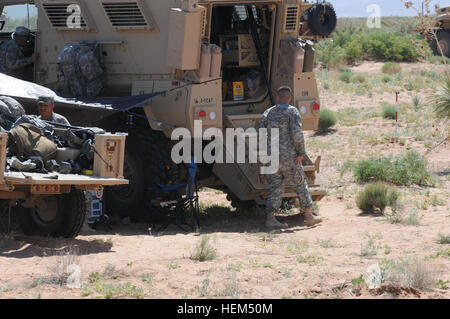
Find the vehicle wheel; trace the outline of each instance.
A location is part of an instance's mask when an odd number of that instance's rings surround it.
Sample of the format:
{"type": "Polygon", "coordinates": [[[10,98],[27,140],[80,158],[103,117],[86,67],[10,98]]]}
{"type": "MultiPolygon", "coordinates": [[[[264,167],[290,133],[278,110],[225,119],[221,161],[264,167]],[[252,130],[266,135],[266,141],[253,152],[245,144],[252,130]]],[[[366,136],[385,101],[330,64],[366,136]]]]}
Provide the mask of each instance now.
{"type": "Polygon", "coordinates": [[[231,206],[235,208],[239,212],[246,213],[244,214],[249,214],[255,211],[258,215],[262,214],[261,215],[265,214],[265,206],[263,205],[259,205],[253,200],[243,201],[245,200],[241,200],[234,194],[230,192],[232,191],[227,191],[227,197],[225,198],[231,202],[231,206]]]}
{"type": "Polygon", "coordinates": [[[124,178],[129,180],[129,184],[111,187],[107,187],[105,192],[107,211],[113,214],[118,214],[121,218],[131,216],[139,207],[143,199],[144,195],[145,180],[144,171],[141,158],[129,148],[127,147],[125,155],[124,168],[124,178]]]}
{"type": "Polygon", "coordinates": [[[25,235],[54,236],[61,236],[67,238],[72,238],[77,236],[83,224],[86,215],[85,198],[85,192],[76,189],[72,189],[71,193],[58,195],[42,196],[40,201],[36,203],[35,207],[31,208],[27,208],[20,206],[17,209],[17,215],[21,228],[25,235]]]}
{"type": "Polygon", "coordinates": [[[177,166],[171,161],[170,148],[167,139],[159,132],[154,132],[149,128],[133,127],[131,128],[121,129],[128,131],[129,136],[127,138],[126,145],[127,154],[125,159],[124,172],[124,177],[130,180],[129,185],[109,187],[106,192],[106,203],[108,210],[113,213],[117,213],[122,217],[128,216],[139,219],[142,211],[144,212],[148,202],[156,195],[147,189],[162,183],[163,185],[176,183],[178,176],[177,166]]]}
{"type": "MultiPolygon", "coordinates": [[[[442,54],[450,59],[450,32],[445,30],[439,30],[436,34],[440,46],[442,50],[442,54]]],[[[430,44],[430,46],[434,54],[440,56],[441,54],[441,53],[438,46],[436,38],[433,38],[433,39],[430,44]]]]}
{"type": "Polygon", "coordinates": [[[334,9],[331,5],[325,4],[317,4],[309,9],[308,17],[307,21],[308,27],[315,35],[326,36],[330,34],[335,30],[337,23],[337,18],[336,13],[334,9]]]}

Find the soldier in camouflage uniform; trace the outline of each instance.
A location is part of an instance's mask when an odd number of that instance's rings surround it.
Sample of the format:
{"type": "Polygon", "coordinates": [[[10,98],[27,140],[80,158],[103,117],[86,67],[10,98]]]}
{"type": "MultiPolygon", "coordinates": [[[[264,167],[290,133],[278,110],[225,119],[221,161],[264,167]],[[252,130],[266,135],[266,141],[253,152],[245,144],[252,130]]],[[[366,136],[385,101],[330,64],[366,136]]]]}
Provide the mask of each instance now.
{"type": "Polygon", "coordinates": [[[22,26],[16,28],[16,31],[12,35],[12,39],[4,43],[0,47],[0,73],[15,77],[21,79],[26,79],[25,71],[25,67],[35,62],[37,58],[37,54],[34,54],[30,57],[24,57],[22,48],[26,45],[31,31],[27,28],[22,26]]]}
{"type": "Polygon", "coordinates": [[[40,116],[38,118],[47,121],[58,123],[70,126],[70,124],[68,120],[63,116],[54,112],[53,111],[55,106],[53,97],[52,97],[43,96],[39,97],[37,102],[40,116]]]}
{"type": "Polygon", "coordinates": [[[267,212],[266,226],[270,228],[286,228],[287,224],[279,222],[275,217],[274,213],[280,208],[284,191],[284,184],[293,185],[300,201],[301,207],[305,213],[305,225],[311,226],[321,222],[321,218],[312,215],[312,200],[309,191],[305,174],[301,165],[302,159],[305,155],[305,147],[300,114],[297,109],[289,104],[292,98],[292,90],[288,87],[281,87],[277,93],[277,105],[267,110],[263,115],[258,128],[266,128],[270,135],[270,129],[275,128],[279,128],[279,169],[277,173],[266,176],[270,186],[269,194],[266,205],[266,214],[267,212]]]}

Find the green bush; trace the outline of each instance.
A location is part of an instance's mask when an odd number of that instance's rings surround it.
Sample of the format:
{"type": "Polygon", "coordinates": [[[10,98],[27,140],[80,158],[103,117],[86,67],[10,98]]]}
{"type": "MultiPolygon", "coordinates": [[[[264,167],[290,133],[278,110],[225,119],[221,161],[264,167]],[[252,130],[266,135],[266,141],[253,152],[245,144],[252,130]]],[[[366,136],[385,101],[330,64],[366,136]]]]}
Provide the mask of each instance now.
{"type": "Polygon", "coordinates": [[[339,80],[347,83],[351,83],[350,82],[352,75],[352,73],[347,71],[344,72],[339,75],[339,80]]]}
{"type": "Polygon", "coordinates": [[[327,69],[336,67],[344,63],[346,53],[343,48],[335,44],[333,40],[329,39],[317,43],[316,47],[316,61],[321,63],[323,67],[327,69]]]}
{"type": "Polygon", "coordinates": [[[383,75],[382,82],[387,83],[392,81],[391,77],[390,77],[386,75],[384,77],[383,75]]]}
{"type": "Polygon", "coordinates": [[[387,29],[379,30],[371,30],[361,27],[357,28],[353,26],[339,28],[333,34],[334,46],[344,48],[345,58],[349,62],[371,58],[386,61],[393,61],[416,62],[419,58],[428,56],[429,50],[426,42],[415,35],[410,35],[400,31],[387,29]]]}
{"type": "Polygon", "coordinates": [[[396,106],[391,104],[387,104],[383,106],[382,114],[383,118],[390,119],[395,119],[396,115],[396,106]]]}
{"type": "Polygon", "coordinates": [[[361,74],[359,74],[351,78],[351,82],[356,83],[365,83],[367,80],[365,76],[361,74]]]}
{"type": "Polygon", "coordinates": [[[203,235],[200,241],[191,253],[190,259],[194,260],[199,261],[201,262],[211,260],[217,257],[217,251],[210,242],[210,237],[205,235],[203,235]]]}
{"type": "Polygon", "coordinates": [[[364,213],[373,213],[378,209],[382,214],[387,206],[396,207],[398,202],[399,194],[396,190],[389,188],[386,184],[378,182],[380,183],[371,184],[367,185],[362,191],[358,193],[356,200],[357,205],[360,210],[364,213]]]}
{"type": "Polygon", "coordinates": [[[439,56],[438,56],[433,55],[429,57],[429,62],[433,64],[440,64],[449,65],[450,63],[450,58],[439,56]]]}
{"type": "Polygon", "coordinates": [[[328,109],[323,109],[320,111],[319,126],[319,130],[323,132],[325,132],[326,131],[337,123],[337,120],[336,116],[334,112],[328,109]]]}
{"type": "Polygon", "coordinates": [[[391,62],[387,62],[383,65],[382,70],[382,72],[386,74],[396,74],[401,72],[401,66],[395,63],[391,62]]]}
{"type": "Polygon", "coordinates": [[[435,181],[432,175],[426,168],[426,159],[417,152],[412,150],[393,159],[389,157],[371,158],[365,160],[361,160],[356,163],[348,163],[344,165],[348,170],[351,165],[355,177],[358,182],[383,181],[399,185],[408,185],[412,184],[423,185],[434,185],[435,181]]]}

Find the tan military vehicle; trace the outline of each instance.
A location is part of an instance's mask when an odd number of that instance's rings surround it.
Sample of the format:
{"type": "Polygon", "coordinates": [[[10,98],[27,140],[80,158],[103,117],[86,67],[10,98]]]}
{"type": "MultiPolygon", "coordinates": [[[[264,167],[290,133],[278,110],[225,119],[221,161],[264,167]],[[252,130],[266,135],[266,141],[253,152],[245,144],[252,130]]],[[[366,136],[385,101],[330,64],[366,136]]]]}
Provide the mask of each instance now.
{"type": "Polygon", "coordinates": [[[437,36],[433,36],[433,32],[428,32],[428,37],[430,41],[430,46],[433,51],[434,55],[443,55],[450,58],[450,6],[441,7],[438,5],[436,5],[436,16],[434,28],[433,28],[437,36]]]}
{"type": "MultiPolygon", "coordinates": [[[[247,1],[215,0],[45,0],[23,1],[6,0],[5,4],[34,3],[38,10],[38,24],[35,40],[35,51],[40,56],[34,71],[34,81],[56,90],[64,89],[58,58],[65,45],[88,41],[95,43],[99,60],[105,72],[105,83],[101,97],[123,97],[159,93],[143,105],[128,112],[97,108],[83,108],[67,105],[56,106],[60,112],[70,118],[72,123],[80,125],[95,125],[106,129],[129,133],[125,158],[125,176],[131,184],[110,191],[108,201],[110,209],[128,213],[139,210],[156,195],[150,188],[156,184],[176,183],[185,173],[184,165],[175,165],[171,160],[171,134],[176,127],[183,127],[193,132],[195,120],[202,120],[204,130],[210,128],[245,128],[256,127],[263,112],[275,103],[274,94],[279,85],[288,85],[294,89],[293,103],[300,110],[304,130],[317,130],[320,111],[320,99],[313,70],[314,56],[313,43],[332,34],[336,24],[336,15],[331,3],[310,3],[299,0],[251,0],[247,1]]],[[[260,174],[258,164],[200,163],[199,168],[199,185],[224,190],[235,205],[263,205],[268,192],[268,185],[260,174]]],[[[305,157],[304,165],[313,199],[318,202],[325,194],[318,181],[320,157],[313,162],[305,157]]],[[[288,186],[284,197],[296,197],[288,186]]]]}

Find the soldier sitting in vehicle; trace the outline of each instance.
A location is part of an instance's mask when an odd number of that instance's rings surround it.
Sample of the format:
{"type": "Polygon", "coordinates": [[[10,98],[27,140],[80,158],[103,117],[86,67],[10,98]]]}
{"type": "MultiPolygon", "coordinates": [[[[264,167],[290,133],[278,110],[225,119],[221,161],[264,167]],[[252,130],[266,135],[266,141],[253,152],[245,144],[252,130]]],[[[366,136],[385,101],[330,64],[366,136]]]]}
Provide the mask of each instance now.
{"type": "Polygon", "coordinates": [[[30,30],[25,27],[21,26],[16,28],[16,31],[11,35],[12,39],[4,43],[0,47],[0,73],[15,77],[21,79],[26,80],[26,72],[25,68],[29,65],[37,61],[37,56],[38,55],[34,54],[30,57],[24,57],[23,49],[27,43],[30,35],[30,30]]]}
{"type": "Polygon", "coordinates": [[[70,124],[68,120],[63,116],[54,112],[53,111],[55,107],[54,102],[54,97],[42,96],[40,97],[39,97],[37,102],[39,113],[40,114],[39,118],[43,120],[62,124],[70,126],[70,124]]]}
{"type": "Polygon", "coordinates": [[[292,185],[299,198],[301,206],[305,214],[305,225],[312,226],[323,221],[318,217],[312,215],[312,199],[308,187],[306,177],[301,164],[302,160],[306,153],[300,114],[296,107],[289,105],[292,99],[292,90],[288,87],[279,87],[277,94],[277,105],[267,110],[263,115],[258,128],[267,128],[269,133],[272,128],[279,128],[279,168],[278,172],[266,176],[270,186],[266,207],[267,218],[266,221],[266,227],[273,228],[285,228],[289,225],[280,222],[276,219],[274,214],[281,206],[285,183],[292,185]]]}

